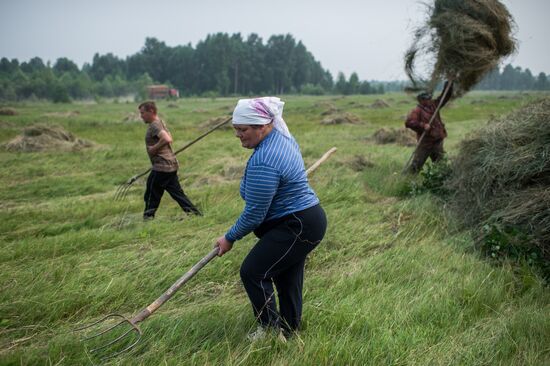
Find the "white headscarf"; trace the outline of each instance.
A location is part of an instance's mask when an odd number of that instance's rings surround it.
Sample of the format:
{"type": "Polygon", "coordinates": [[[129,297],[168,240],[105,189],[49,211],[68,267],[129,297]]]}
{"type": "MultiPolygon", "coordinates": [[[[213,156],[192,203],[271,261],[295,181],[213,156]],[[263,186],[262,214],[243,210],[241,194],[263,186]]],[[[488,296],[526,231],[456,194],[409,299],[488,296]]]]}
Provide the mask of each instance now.
{"type": "Polygon", "coordinates": [[[261,97],[263,98],[247,99],[240,99],[237,104],[234,110],[232,123],[235,125],[241,124],[250,125],[265,125],[273,122],[273,127],[285,136],[290,137],[291,135],[287,126],[282,117],[283,109],[285,103],[276,97],[261,97]]]}

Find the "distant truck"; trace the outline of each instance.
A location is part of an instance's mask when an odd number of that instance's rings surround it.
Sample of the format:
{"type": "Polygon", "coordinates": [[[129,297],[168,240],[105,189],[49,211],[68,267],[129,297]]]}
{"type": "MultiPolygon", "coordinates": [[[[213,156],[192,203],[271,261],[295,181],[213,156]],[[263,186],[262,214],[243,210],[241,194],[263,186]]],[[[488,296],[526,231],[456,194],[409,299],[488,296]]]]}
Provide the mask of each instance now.
{"type": "Polygon", "coordinates": [[[175,99],[179,98],[179,91],[166,85],[151,85],[147,87],[149,99],[175,99]]]}

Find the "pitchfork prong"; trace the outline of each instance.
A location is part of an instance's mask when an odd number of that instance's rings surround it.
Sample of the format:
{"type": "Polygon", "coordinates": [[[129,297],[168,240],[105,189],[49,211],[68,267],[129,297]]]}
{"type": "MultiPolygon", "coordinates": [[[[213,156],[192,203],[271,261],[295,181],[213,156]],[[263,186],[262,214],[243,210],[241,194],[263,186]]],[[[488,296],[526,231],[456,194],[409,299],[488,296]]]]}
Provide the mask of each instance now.
{"type": "Polygon", "coordinates": [[[87,337],[84,338],[84,341],[90,340],[98,337],[104,334],[121,325],[122,324],[126,323],[126,320],[122,320],[114,325],[98,333],[91,336],[87,337]]]}
{"type": "Polygon", "coordinates": [[[131,320],[120,314],[112,313],[88,325],[75,329],[75,331],[80,331],[91,328],[105,321],[110,318],[122,318],[119,322],[96,334],[94,334],[83,339],[83,341],[87,341],[96,338],[112,331],[116,328],[124,324],[128,324],[132,327],[121,335],[105,344],[99,346],[88,351],[91,354],[95,354],[103,360],[115,357],[133,348],[141,339],[142,333],[138,326],[134,324],[131,320]],[[132,343],[121,350],[112,354],[103,356],[100,351],[112,346],[128,336],[133,332],[137,335],[137,339],[132,343]]]}
{"type": "Polygon", "coordinates": [[[114,197],[115,201],[121,200],[125,198],[126,194],[130,188],[130,184],[124,183],[118,187],[114,197]]]}
{"type": "Polygon", "coordinates": [[[137,345],[137,343],[141,340],[142,334],[139,330],[139,328],[137,328],[138,330],[138,337],[135,342],[131,344],[127,347],[120,351],[108,356],[102,357],[102,360],[105,360],[116,357],[121,354],[126,352],[130,350],[137,345]]]}
{"type": "Polygon", "coordinates": [[[150,171],[150,170],[147,171],[139,175],[136,175],[130,178],[124,183],[120,184],[115,193],[115,200],[121,200],[125,197],[132,185],[132,184],[138,180],[138,178],[144,175],[150,171]]]}
{"type": "Polygon", "coordinates": [[[127,320],[127,318],[120,314],[116,313],[111,313],[98,320],[94,322],[75,329],[72,331],[76,332],[84,330],[88,328],[90,328],[98,324],[103,322],[107,319],[113,317],[117,317],[127,320]]]}
{"type": "Polygon", "coordinates": [[[115,194],[115,200],[120,200],[124,199],[130,189],[132,184],[135,182],[135,178],[131,178],[131,179],[124,183],[120,185],[119,186],[115,194]]]}
{"type": "MultiPolygon", "coordinates": [[[[124,333],[120,336],[113,340],[105,344],[90,350],[90,353],[93,353],[105,348],[106,348],[114,344],[125,337],[131,332],[136,331],[138,332],[138,335],[141,335],[139,329],[134,327],[129,329],[124,333]]],[[[123,323],[119,323],[119,325],[121,324],[123,323]]]]}

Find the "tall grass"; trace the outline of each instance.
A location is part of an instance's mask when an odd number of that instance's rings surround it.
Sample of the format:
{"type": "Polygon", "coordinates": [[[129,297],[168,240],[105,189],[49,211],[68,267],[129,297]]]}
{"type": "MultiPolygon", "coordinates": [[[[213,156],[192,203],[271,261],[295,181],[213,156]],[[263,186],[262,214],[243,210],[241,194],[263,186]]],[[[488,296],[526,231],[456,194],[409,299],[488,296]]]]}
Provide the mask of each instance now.
{"type": "MultiPolygon", "coordinates": [[[[393,145],[373,145],[366,138],[383,126],[401,127],[401,117],[415,104],[398,104],[406,97],[396,94],[383,97],[392,107],[380,110],[366,108],[375,97],[286,97],[285,117],[303,152],[308,166],[333,145],[340,149],[309,179],[327,212],[329,227],[324,242],[311,254],[307,262],[304,295],[304,330],[284,344],[273,338],[250,343],[245,335],[256,326],[238,275],[240,263],[255,241],[251,236],[237,243],[230,253],[212,261],[142,326],[144,338],[136,350],[109,362],[118,365],[180,365],[184,364],[273,365],[474,365],[487,364],[544,365],[550,362],[549,294],[541,279],[529,268],[506,263],[496,267],[473,251],[472,239],[449,218],[444,207],[429,194],[412,197],[403,194],[408,184],[399,174],[412,149],[393,145]],[[324,101],[356,114],[365,122],[357,125],[320,125],[324,101]],[[350,164],[359,154],[375,164],[357,172],[350,164]]],[[[135,108],[134,104],[58,105],[38,104],[16,105],[19,115],[3,117],[0,144],[16,136],[24,127],[39,122],[60,125],[81,138],[95,141],[99,147],[74,153],[0,153],[4,173],[0,175],[0,365],[61,365],[92,364],[73,329],[113,311],[131,315],[150,303],[212,248],[213,241],[233,223],[243,206],[238,193],[238,177],[223,172],[229,167],[243,167],[248,154],[228,130],[217,131],[181,155],[180,179],[187,194],[205,212],[203,217],[186,216],[172,200],[165,197],[154,222],[141,221],[143,181],[139,182],[124,202],[112,200],[117,184],[149,166],[143,144],[144,124],[122,121],[135,108]],[[68,117],[45,114],[75,110],[81,114],[68,117]]],[[[508,112],[529,97],[499,99],[497,95],[479,93],[460,100],[443,113],[449,129],[448,151],[453,154],[460,139],[485,121],[490,114],[508,112]],[[474,98],[486,101],[482,108],[469,104],[474,98]]],[[[198,126],[209,118],[224,114],[236,102],[235,98],[179,100],[177,109],[160,103],[160,111],[170,127],[177,147],[204,131],[198,126]]]]}

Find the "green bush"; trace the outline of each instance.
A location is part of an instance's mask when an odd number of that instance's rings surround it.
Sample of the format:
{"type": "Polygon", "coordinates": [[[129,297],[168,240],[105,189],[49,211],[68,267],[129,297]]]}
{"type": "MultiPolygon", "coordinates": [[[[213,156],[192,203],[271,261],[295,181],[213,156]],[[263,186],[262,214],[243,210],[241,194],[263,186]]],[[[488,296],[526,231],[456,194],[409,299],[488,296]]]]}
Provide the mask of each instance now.
{"type": "Polygon", "coordinates": [[[550,279],[550,263],[544,259],[544,254],[539,246],[537,246],[532,237],[524,232],[521,228],[517,227],[501,225],[494,223],[483,225],[480,231],[480,237],[476,244],[482,252],[487,256],[495,260],[500,261],[510,258],[516,260],[524,260],[529,264],[540,268],[544,278],[550,279]]]}
{"type": "Polygon", "coordinates": [[[322,95],[327,94],[325,90],[321,85],[308,83],[308,84],[303,85],[301,89],[301,94],[310,95],[322,95]]]}
{"type": "Polygon", "coordinates": [[[410,182],[410,194],[414,196],[428,192],[444,197],[449,194],[449,190],[446,186],[446,182],[451,175],[452,171],[451,165],[446,157],[434,163],[432,162],[428,162],[420,173],[420,180],[416,179],[410,182]]]}

